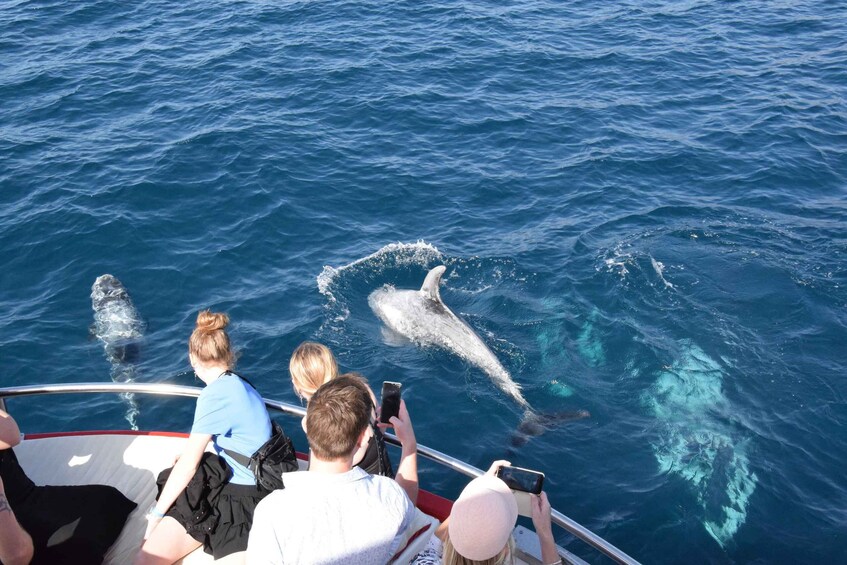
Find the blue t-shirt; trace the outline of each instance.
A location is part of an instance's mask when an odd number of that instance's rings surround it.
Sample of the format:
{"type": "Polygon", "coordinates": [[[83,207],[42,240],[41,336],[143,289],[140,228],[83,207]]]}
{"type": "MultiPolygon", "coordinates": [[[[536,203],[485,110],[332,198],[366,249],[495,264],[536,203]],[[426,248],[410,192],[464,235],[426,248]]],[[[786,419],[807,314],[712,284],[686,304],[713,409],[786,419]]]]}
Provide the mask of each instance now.
{"type": "Polygon", "coordinates": [[[249,457],[271,437],[271,425],[267,410],[261,397],[252,387],[232,373],[226,373],[205,387],[198,398],[191,433],[212,434],[215,449],[227,462],[233,471],[232,483],[250,485],[255,484],[255,477],[251,471],[238,463],[221,451],[223,447],[249,457]]]}

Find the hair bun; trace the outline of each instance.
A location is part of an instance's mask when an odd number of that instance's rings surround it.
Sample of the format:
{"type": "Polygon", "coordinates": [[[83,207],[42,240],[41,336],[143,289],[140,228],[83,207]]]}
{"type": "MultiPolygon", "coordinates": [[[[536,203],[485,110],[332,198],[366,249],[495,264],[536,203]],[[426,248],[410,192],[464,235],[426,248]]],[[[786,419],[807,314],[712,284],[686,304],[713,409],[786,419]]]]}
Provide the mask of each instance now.
{"type": "Polygon", "coordinates": [[[227,314],[223,313],[214,313],[209,310],[203,310],[198,315],[196,323],[196,330],[203,332],[210,332],[223,329],[229,324],[229,318],[227,314]]]}

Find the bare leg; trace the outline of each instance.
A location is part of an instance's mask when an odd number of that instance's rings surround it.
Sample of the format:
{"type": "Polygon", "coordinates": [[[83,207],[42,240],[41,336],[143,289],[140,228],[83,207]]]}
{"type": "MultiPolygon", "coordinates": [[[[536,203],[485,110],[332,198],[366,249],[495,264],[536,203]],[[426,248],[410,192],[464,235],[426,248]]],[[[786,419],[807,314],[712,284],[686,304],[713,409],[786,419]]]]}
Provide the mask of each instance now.
{"type": "Polygon", "coordinates": [[[188,534],[184,528],[174,519],[166,516],[155,528],[143,545],[135,560],[135,565],[171,565],[186,555],[202,545],[188,534]]]}

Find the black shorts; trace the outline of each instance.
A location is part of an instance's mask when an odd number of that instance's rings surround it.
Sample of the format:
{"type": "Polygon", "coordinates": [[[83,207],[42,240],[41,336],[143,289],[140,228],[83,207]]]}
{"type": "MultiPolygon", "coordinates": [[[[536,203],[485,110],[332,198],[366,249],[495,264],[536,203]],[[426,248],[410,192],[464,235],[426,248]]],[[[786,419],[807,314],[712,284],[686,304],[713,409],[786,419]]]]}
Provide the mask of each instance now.
{"type": "MultiPolygon", "coordinates": [[[[205,552],[212,555],[216,560],[237,552],[246,551],[247,547],[249,532],[252,525],[255,506],[269,493],[265,491],[258,491],[255,485],[243,485],[228,483],[223,487],[214,504],[219,516],[217,524],[214,530],[208,533],[186,530],[193,538],[202,543],[205,552]]],[[[185,527],[187,525],[182,523],[179,514],[170,511],[166,514],[173,517],[185,527]]]]}
{"type": "Polygon", "coordinates": [[[58,565],[63,564],[81,565],[86,564],[96,565],[102,563],[104,555],[120,534],[127,517],[137,505],[113,487],[104,485],[76,485],[72,486],[36,486],[24,502],[13,509],[18,521],[32,538],[35,551],[32,564],[58,565]]]}

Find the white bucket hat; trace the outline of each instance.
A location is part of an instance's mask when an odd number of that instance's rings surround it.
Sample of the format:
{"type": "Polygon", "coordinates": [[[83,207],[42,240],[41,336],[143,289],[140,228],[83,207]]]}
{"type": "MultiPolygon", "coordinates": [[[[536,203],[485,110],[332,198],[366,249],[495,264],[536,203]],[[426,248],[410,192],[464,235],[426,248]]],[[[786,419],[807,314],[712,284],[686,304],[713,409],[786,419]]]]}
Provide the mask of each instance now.
{"type": "Polygon", "coordinates": [[[506,484],[499,478],[487,474],[473,480],[467,485],[453,505],[448,526],[449,538],[456,551],[465,558],[479,561],[492,558],[502,551],[507,544],[515,526],[518,514],[517,504],[513,494],[506,484]]]}

